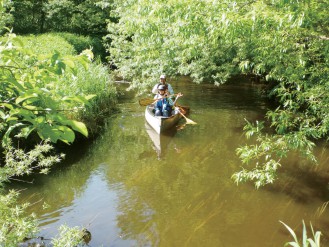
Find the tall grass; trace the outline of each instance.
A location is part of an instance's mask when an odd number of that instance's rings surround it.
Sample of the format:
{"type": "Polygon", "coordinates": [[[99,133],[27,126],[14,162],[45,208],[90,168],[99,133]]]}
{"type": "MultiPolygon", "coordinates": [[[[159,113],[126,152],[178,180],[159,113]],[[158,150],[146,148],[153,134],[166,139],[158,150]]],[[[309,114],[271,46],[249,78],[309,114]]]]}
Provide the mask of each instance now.
{"type": "Polygon", "coordinates": [[[31,49],[34,53],[39,54],[46,54],[53,53],[55,50],[60,52],[60,54],[65,55],[71,55],[80,54],[83,50],[87,49],[91,49],[93,52],[95,57],[99,57],[102,59],[104,59],[106,55],[106,51],[101,39],[97,37],[84,36],[75,34],[67,33],[45,33],[47,34],[33,35],[29,35],[19,36],[23,43],[25,47],[31,49]]]}
{"type": "Polygon", "coordinates": [[[26,48],[30,49],[33,53],[38,54],[50,54],[55,52],[53,51],[57,51],[62,55],[71,55],[78,54],[73,45],[66,41],[66,39],[52,34],[44,34],[40,35],[35,35],[19,36],[20,39],[23,43],[26,48]]]}
{"type": "Polygon", "coordinates": [[[93,94],[97,96],[90,100],[90,105],[83,110],[76,113],[74,117],[86,123],[88,127],[90,134],[96,134],[101,128],[105,120],[108,116],[116,111],[117,95],[117,91],[114,82],[109,73],[107,68],[99,62],[93,62],[86,71],[82,66],[77,68],[78,70],[77,76],[73,78],[69,76],[65,76],[62,78],[60,87],[64,94],[71,95],[93,94]]]}

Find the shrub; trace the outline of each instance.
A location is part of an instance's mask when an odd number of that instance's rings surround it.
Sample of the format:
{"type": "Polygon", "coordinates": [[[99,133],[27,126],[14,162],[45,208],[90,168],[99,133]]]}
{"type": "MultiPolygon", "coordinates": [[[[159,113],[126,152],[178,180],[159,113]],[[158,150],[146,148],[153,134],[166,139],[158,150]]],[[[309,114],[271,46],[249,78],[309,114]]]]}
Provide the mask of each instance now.
{"type": "Polygon", "coordinates": [[[88,36],[79,35],[71,33],[61,32],[63,33],[54,33],[52,34],[63,38],[69,43],[73,46],[77,53],[81,53],[83,50],[88,49],[92,49],[93,53],[94,53],[95,57],[99,57],[103,60],[104,60],[106,55],[106,51],[103,45],[101,38],[88,36]]]}
{"type": "MultiPolygon", "coordinates": [[[[97,95],[86,108],[81,110],[76,113],[66,113],[71,114],[70,118],[77,118],[84,122],[88,123],[88,129],[91,134],[96,134],[100,128],[99,127],[107,116],[115,110],[116,98],[116,90],[109,75],[107,67],[103,65],[96,59],[86,70],[82,65],[75,68],[75,76],[69,73],[65,73],[56,86],[58,92],[60,92],[64,95],[88,95],[92,94],[97,95]]],[[[68,33],[52,33],[50,34],[20,36],[23,44],[37,54],[46,54],[51,53],[55,50],[62,55],[72,55],[82,51],[83,48],[88,48],[90,43],[92,40],[90,37],[80,36],[68,33]]]]}

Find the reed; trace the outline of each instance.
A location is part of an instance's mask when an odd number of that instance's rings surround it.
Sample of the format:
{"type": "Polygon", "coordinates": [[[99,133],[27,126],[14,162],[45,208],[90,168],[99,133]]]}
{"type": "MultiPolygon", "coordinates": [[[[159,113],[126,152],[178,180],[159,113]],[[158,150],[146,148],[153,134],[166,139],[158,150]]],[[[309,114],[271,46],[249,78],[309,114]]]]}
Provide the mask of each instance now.
{"type": "Polygon", "coordinates": [[[286,246],[299,247],[320,247],[320,242],[321,232],[319,231],[318,230],[315,234],[314,231],[312,224],[310,223],[311,230],[313,237],[314,238],[311,238],[307,237],[307,232],[306,227],[304,221],[303,222],[303,228],[302,239],[300,243],[299,241],[296,234],[294,230],[292,229],[287,225],[284,222],[280,221],[288,230],[293,237],[294,241],[288,242],[284,245],[286,246]]]}
{"type": "Polygon", "coordinates": [[[328,201],[324,203],[323,203],[321,207],[318,208],[315,214],[316,217],[320,218],[322,214],[323,214],[327,207],[329,203],[329,201],[328,201]]]}

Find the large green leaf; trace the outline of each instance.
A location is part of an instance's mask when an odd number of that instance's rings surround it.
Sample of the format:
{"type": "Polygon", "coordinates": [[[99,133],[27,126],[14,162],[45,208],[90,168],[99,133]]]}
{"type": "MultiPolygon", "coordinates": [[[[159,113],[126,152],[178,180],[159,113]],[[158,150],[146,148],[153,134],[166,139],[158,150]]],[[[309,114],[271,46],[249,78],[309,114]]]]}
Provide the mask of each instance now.
{"type": "Polygon", "coordinates": [[[60,136],[60,140],[66,143],[68,143],[68,144],[73,142],[75,138],[74,130],[73,132],[69,127],[65,126],[58,126],[58,130],[61,132],[60,136]]]}
{"type": "Polygon", "coordinates": [[[34,93],[26,94],[25,94],[16,98],[16,104],[18,104],[28,99],[33,98],[38,98],[38,94],[33,92],[34,93]]]}
{"type": "Polygon", "coordinates": [[[24,124],[22,123],[17,123],[15,124],[10,126],[5,133],[3,137],[2,142],[5,145],[7,145],[10,140],[11,136],[10,135],[14,129],[18,128],[22,126],[24,126],[24,124]]]}
{"type": "Polygon", "coordinates": [[[97,96],[95,95],[89,95],[85,96],[67,96],[63,97],[62,101],[73,102],[77,102],[87,105],[89,105],[89,100],[97,96]]]}
{"type": "Polygon", "coordinates": [[[88,137],[88,132],[87,128],[85,124],[81,122],[73,120],[68,120],[63,122],[64,123],[68,125],[74,130],[81,133],[82,134],[87,137],[88,137]]]}

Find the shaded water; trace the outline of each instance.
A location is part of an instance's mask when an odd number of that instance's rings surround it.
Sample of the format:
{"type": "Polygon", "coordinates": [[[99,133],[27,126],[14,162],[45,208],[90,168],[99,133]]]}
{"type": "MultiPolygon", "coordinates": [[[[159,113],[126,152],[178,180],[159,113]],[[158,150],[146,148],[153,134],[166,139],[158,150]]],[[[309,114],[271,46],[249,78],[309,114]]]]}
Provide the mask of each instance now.
{"type": "MultiPolygon", "coordinates": [[[[101,137],[89,148],[82,148],[75,153],[80,159],[72,165],[55,170],[50,175],[37,178],[33,184],[15,184],[16,189],[28,188],[22,192],[22,201],[37,202],[30,208],[37,213],[42,229],[39,235],[49,239],[56,235],[58,226],[65,223],[70,226],[77,225],[87,227],[93,236],[88,246],[234,246],[283,246],[285,242],[292,240],[284,226],[279,223],[281,219],[299,233],[302,228],[302,218],[308,224],[311,220],[315,229],[321,230],[324,235],[323,240],[327,239],[326,233],[329,227],[328,211],[323,204],[329,200],[328,186],[329,178],[327,164],[328,151],[324,148],[317,148],[320,165],[315,168],[296,156],[287,159],[285,168],[280,170],[278,181],[273,185],[257,190],[250,184],[235,185],[231,179],[232,174],[241,169],[241,164],[235,153],[236,148],[246,143],[242,130],[246,118],[250,121],[262,119],[267,106],[260,93],[261,88],[253,87],[239,80],[229,84],[218,87],[206,84],[200,85],[191,84],[187,79],[171,83],[176,92],[182,91],[185,95],[179,100],[181,105],[189,105],[192,111],[188,117],[199,124],[182,126],[179,130],[171,132],[159,139],[145,123],[144,116],[144,108],[138,105],[139,101],[126,95],[121,106],[122,112],[116,117],[109,120],[108,127],[101,137]],[[44,202],[48,204],[49,208],[43,209],[44,202]]],[[[180,123],[184,124],[183,118],[180,123]]]]}

